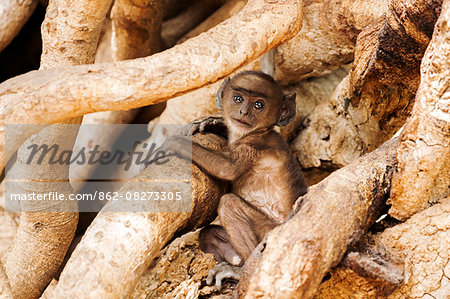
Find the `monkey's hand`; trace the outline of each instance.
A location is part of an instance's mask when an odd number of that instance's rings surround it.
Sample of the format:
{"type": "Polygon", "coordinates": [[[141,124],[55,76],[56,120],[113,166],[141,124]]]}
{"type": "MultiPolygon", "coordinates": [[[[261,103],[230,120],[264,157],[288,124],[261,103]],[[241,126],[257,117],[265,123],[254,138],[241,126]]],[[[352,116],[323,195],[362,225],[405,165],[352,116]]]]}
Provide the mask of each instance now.
{"type": "Polygon", "coordinates": [[[197,133],[206,132],[215,132],[218,130],[225,130],[226,126],[223,117],[215,116],[210,116],[205,119],[197,120],[190,123],[181,129],[178,133],[180,135],[185,136],[189,136],[193,135],[197,133]]]}
{"type": "Polygon", "coordinates": [[[240,277],[240,275],[241,267],[235,266],[232,265],[225,261],[220,263],[210,270],[207,278],[206,282],[208,285],[212,285],[214,278],[215,280],[215,285],[220,291],[222,288],[222,281],[226,279],[232,279],[238,281],[239,281],[240,277]]]}
{"type": "Polygon", "coordinates": [[[183,158],[191,158],[192,149],[192,142],[189,138],[182,136],[175,135],[168,138],[158,150],[164,153],[164,156],[177,156],[183,158]]]}

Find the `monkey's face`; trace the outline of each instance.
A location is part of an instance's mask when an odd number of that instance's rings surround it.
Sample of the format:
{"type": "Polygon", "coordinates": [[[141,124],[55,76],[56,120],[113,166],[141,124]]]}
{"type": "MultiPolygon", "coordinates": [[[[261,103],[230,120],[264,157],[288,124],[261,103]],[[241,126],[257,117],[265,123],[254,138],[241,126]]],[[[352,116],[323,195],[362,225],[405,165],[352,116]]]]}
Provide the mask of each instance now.
{"type": "Polygon", "coordinates": [[[271,127],[275,125],[279,118],[283,97],[282,91],[280,87],[276,86],[257,76],[251,75],[244,75],[233,78],[227,85],[223,91],[222,101],[223,105],[224,116],[229,128],[238,133],[244,134],[258,129],[271,127]]]}

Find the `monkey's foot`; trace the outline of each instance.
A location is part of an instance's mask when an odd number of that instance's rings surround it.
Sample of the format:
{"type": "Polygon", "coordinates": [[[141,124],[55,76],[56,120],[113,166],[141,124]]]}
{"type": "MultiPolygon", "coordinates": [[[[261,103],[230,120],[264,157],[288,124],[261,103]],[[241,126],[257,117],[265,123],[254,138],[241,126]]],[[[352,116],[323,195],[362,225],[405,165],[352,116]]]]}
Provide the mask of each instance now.
{"type": "Polygon", "coordinates": [[[215,280],[215,285],[220,291],[222,288],[222,282],[226,279],[232,279],[238,281],[239,281],[240,277],[240,275],[241,267],[235,266],[232,265],[227,262],[221,262],[209,271],[209,273],[206,282],[208,285],[212,285],[214,278],[215,280]]]}

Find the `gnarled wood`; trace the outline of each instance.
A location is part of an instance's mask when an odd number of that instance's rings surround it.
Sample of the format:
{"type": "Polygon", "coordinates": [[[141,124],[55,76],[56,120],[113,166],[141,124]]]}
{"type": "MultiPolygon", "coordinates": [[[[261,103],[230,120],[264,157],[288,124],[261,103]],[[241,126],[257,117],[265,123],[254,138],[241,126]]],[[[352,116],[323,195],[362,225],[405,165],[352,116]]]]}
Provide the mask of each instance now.
{"type": "MultiPolygon", "coordinates": [[[[135,207],[139,207],[142,212],[128,213],[120,212],[122,202],[109,202],[96,217],[73,253],[62,273],[58,284],[52,294],[52,298],[75,297],[89,297],[92,293],[100,298],[113,297],[124,297],[129,294],[148,266],[167,242],[178,232],[195,229],[212,221],[216,215],[216,211],[219,200],[226,190],[226,185],[217,182],[205,174],[197,166],[192,166],[192,210],[185,212],[169,212],[170,204],[164,205],[168,202],[159,201],[160,206],[163,210],[159,212],[145,212],[158,203],[154,201],[137,201],[135,207]]],[[[167,187],[173,191],[179,189],[180,179],[185,179],[178,170],[191,166],[190,162],[175,157],[171,157],[168,163],[160,166],[156,165],[151,165],[135,178],[131,180],[117,192],[125,196],[126,192],[147,192],[147,189],[140,189],[136,182],[160,178],[173,179],[173,188],[167,187]]],[[[220,150],[227,143],[214,134],[200,134],[193,138],[204,146],[220,150]]]]}
{"type": "Polygon", "coordinates": [[[14,297],[13,296],[9,283],[8,279],[4,270],[3,265],[0,260],[0,298],[5,299],[11,299],[14,297]]]}
{"type": "Polygon", "coordinates": [[[0,3],[0,53],[8,45],[19,32],[24,24],[25,24],[33,12],[37,5],[39,1],[37,0],[25,0],[21,1],[1,0],[0,3]]]}
{"type": "MultiPolygon", "coordinates": [[[[47,69],[53,67],[65,65],[69,65],[90,64],[94,62],[99,37],[101,29],[112,0],[82,1],[68,1],[52,0],[47,8],[46,17],[42,25],[43,50],[42,52],[40,69],[47,69]]],[[[8,121],[13,123],[12,119],[8,121]]],[[[20,121],[15,123],[21,123],[20,121]]]]}
{"type": "Polygon", "coordinates": [[[162,25],[161,36],[167,48],[171,47],[185,34],[201,22],[207,17],[216,9],[226,1],[224,0],[198,0],[192,1],[191,5],[186,8],[185,10],[175,17],[169,20],[165,21],[162,25]]]}
{"type": "MultiPolygon", "coordinates": [[[[16,235],[6,255],[5,269],[15,298],[38,298],[51,280],[60,266],[74,235],[78,220],[78,207],[76,201],[38,201],[28,200],[20,203],[20,220],[16,235]]],[[[68,179],[68,165],[53,165],[49,163],[48,157],[41,163],[34,161],[28,165],[29,152],[27,148],[34,143],[58,144],[61,151],[72,149],[77,133],[77,128],[57,126],[46,128],[27,140],[18,152],[18,158],[6,177],[7,183],[6,187],[7,194],[46,194],[50,191],[56,191],[67,196],[72,192],[68,179]],[[63,181],[58,183],[58,179],[63,181]]]]}
{"type": "Polygon", "coordinates": [[[115,0],[111,11],[112,29],[112,38],[111,43],[113,59],[116,61],[134,58],[144,57],[162,50],[161,27],[163,16],[163,2],[158,0],[142,0],[138,1],[126,0],[115,0]]]}
{"type": "MultiPolygon", "coordinates": [[[[76,201],[65,200],[57,202],[27,201],[21,204],[20,224],[15,238],[7,255],[5,267],[14,296],[18,298],[35,298],[39,297],[60,266],[74,236],[78,220],[78,205],[76,201]]],[[[102,25],[111,1],[83,1],[67,2],[54,0],[50,2],[42,28],[43,44],[43,53],[41,57],[41,70],[58,65],[70,65],[94,62],[96,47],[102,25]],[[95,9],[94,14],[85,8],[95,9]],[[65,40],[59,37],[66,36],[65,40]]],[[[61,150],[72,150],[79,128],[75,126],[59,126],[47,127],[34,136],[28,139],[18,152],[18,158],[11,172],[14,178],[25,181],[14,185],[14,190],[8,191],[21,194],[45,193],[51,190],[59,192],[67,197],[73,191],[69,183],[69,165],[52,165],[47,159],[42,164],[35,161],[30,164],[25,162],[28,156],[27,147],[34,142],[44,144],[57,144],[61,150]],[[57,185],[58,179],[63,181],[57,185]]],[[[80,124],[83,118],[68,119],[66,123],[80,124]]]]}
{"type": "Polygon", "coordinates": [[[385,0],[368,1],[364,0],[330,0],[312,1],[304,1],[304,13],[302,30],[294,37],[279,47],[276,54],[277,71],[276,78],[285,84],[292,83],[313,76],[321,76],[327,74],[343,65],[352,61],[354,56],[356,37],[362,30],[376,21],[387,10],[387,4],[385,0]]]}
{"type": "Polygon", "coordinates": [[[304,123],[305,127],[293,142],[293,146],[302,154],[300,161],[304,167],[341,167],[350,163],[363,154],[376,149],[379,145],[393,136],[403,124],[410,112],[419,80],[419,67],[422,56],[431,37],[433,26],[439,15],[441,0],[423,1],[391,0],[389,4],[389,9],[385,17],[362,31],[358,36],[352,72],[337,88],[329,102],[317,107],[304,123]]]}
{"type": "MultiPolygon", "coordinates": [[[[108,64],[66,67],[34,72],[19,76],[0,84],[0,119],[2,126],[6,123],[51,123],[97,111],[130,109],[160,102],[177,94],[189,91],[215,81],[292,37],[300,30],[302,1],[289,1],[285,0],[273,1],[268,6],[264,0],[251,0],[241,12],[215,27],[207,33],[187,41],[181,45],[149,57],[108,64]],[[275,27],[264,26],[268,23],[274,24],[275,27]]],[[[0,130],[0,152],[4,151],[4,130],[0,130]]],[[[0,166],[4,165],[4,158],[1,154],[0,166]]]]}
{"type": "Polygon", "coordinates": [[[392,206],[388,214],[403,220],[440,199],[450,195],[450,55],[450,1],[444,1],[441,15],[436,25],[434,34],[421,65],[421,80],[419,89],[417,93],[412,115],[408,120],[402,133],[397,155],[399,163],[398,172],[394,175],[390,201],[392,206]]]}
{"type": "Polygon", "coordinates": [[[240,283],[240,294],[247,298],[263,297],[272,298],[309,298],[313,296],[326,272],[332,267],[337,265],[341,260],[348,247],[355,243],[375,220],[379,215],[389,192],[390,184],[390,169],[395,166],[395,150],[398,140],[391,140],[372,153],[335,172],[319,183],[309,188],[308,193],[298,199],[293,209],[296,214],[284,224],[271,231],[249,260],[249,267],[240,283]]]}
{"type": "MultiPolygon", "coordinates": [[[[406,221],[384,230],[365,241],[377,247],[384,247],[386,251],[399,257],[403,260],[404,275],[405,279],[387,298],[391,299],[412,298],[446,298],[449,293],[450,283],[449,274],[449,259],[450,244],[447,239],[450,229],[449,217],[450,209],[450,197],[427,209],[414,215],[406,221]]],[[[330,278],[322,283],[315,298],[364,298],[373,299],[380,298],[378,293],[380,289],[370,281],[359,275],[349,268],[339,266],[330,272],[330,278]]]]}

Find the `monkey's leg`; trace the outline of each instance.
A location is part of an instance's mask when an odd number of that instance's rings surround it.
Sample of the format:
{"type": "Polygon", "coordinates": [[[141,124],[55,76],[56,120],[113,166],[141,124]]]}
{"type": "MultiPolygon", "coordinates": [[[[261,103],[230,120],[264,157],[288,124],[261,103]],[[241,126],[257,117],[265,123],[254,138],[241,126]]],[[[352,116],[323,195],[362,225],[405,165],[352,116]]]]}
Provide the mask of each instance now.
{"type": "Polygon", "coordinates": [[[229,193],[221,197],[218,212],[221,223],[225,229],[229,238],[231,244],[238,254],[246,261],[258,244],[263,238],[266,233],[275,227],[277,223],[236,195],[229,193]]]}
{"type": "Polygon", "coordinates": [[[239,266],[243,263],[243,259],[239,256],[230,243],[226,232],[224,228],[218,225],[209,225],[204,228],[200,231],[199,238],[200,249],[204,252],[213,254],[215,258],[219,263],[225,261],[232,265],[239,266]]]}

